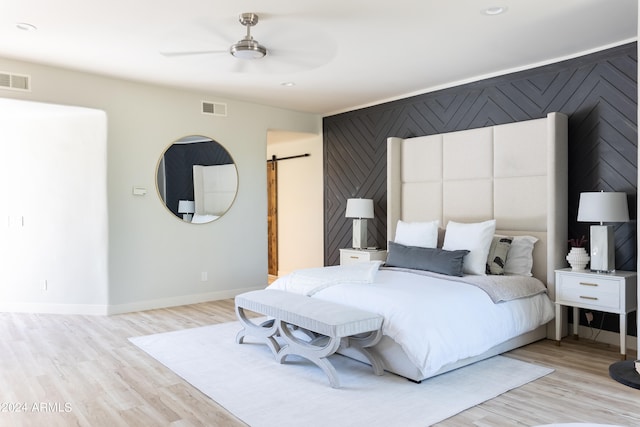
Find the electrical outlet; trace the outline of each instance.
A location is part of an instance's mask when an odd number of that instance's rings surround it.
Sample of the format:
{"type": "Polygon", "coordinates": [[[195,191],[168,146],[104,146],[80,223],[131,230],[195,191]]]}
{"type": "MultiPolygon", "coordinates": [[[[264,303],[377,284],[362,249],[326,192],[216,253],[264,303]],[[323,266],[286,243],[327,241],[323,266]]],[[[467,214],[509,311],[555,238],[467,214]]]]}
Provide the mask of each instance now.
{"type": "Polygon", "coordinates": [[[201,272],[201,281],[205,282],[206,281],[208,280],[208,272],[201,272]]]}
{"type": "Polygon", "coordinates": [[[591,312],[585,312],[585,317],[590,327],[592,320],[593,322],[593,313],[591,312]]]}
{"type": "Polygon", "coordinates": [[[42,288],[43,291],[47,291],[48,289],[48,283],[46,279],[43,281],[42,288]]]}

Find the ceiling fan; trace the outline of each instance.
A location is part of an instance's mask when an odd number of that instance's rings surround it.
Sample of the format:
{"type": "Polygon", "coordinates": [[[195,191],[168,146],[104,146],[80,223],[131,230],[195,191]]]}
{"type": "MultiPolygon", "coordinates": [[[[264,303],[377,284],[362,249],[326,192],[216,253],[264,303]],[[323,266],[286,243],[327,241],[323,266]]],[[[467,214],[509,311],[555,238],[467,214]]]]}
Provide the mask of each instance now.
{"type": "MultiPolygon", "coordinates": [[[[251,36],[251,27],[256,25],[259,20],[259,16],[254,13],[241,13],[239,16],[239,22],[246,27],[246,35],[240,40],[229,47],[228,51],[233,57],[241,59],[259,59],[267,56],[267,49],[251,36]]],[[[168,57],[207,54],[220,53],[225,51],[217,50],[206,50],[203,51],[169,52],[161,52],[161,54],[168,57]]]]}
{"type": "MultiPolygon", "coordinates": [[[[325,64],[331,60],[335,53],[336,46],[333,40],[306,25],[301,27],[297,22],[283,21],[276,32],[269,33],[270,46],[269,50],[251,36],[251,28],[257,25],[260,17],[255,13],[241,13],[238,18],[240,24],[246,28],[245,36],[225,49],[159,52],[166,57],[179,57],[212,54],[218,63],[229,71],[237,72],[286,73],[311,69],[325,64]],[[281,27],[286,27],[287,31],[280,31],[281,27]],[[243,61],[233,61],[239,58],[243,61]],[[301,28],[296,30],[296,25],[301,28]]],[[[265,28],[274,28],[272,23],[265,28]]]]}

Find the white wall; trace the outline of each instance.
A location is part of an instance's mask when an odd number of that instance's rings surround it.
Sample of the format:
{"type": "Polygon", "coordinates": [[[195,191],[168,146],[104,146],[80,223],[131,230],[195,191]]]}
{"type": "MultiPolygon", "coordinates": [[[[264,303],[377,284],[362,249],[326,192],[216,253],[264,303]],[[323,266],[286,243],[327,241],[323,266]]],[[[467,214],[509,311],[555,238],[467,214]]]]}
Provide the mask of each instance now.
{"type": "Polygon", "coordinates": [[[55,307],[82,304],[84,309],[105,307],[108,294],[107,196],[106,171],[107,121],[103,111],[5,99],[0,98],[0,225],[0,257],[2,264],[0,271],[0,309],[29,309],[29,305],[55,307]]]}
{"type": "Polygon", "coordinates": [[[324,265],[323,247],[323,161],[322,136],[318,135],[290,132],[279,132],[273,131],[268,133],[267,159],[271,159],[274,154],[277,158],[301,155],[307,153],[311,156],[278,162],[278,276],[303,268],[320,267],[324,265]]]}
{"type": "MultiPolygon", "coordinates": [[[[180,90],[109,78],[30,63],[0,58],[0,70],[32,76],[32,92],[0,91],[0,97],[22,99],[94,108],[106,111],[108,123],[107,161],[108,239],[108,300],[102,311],[111,313],[160,307],[230,297],[246,290],[264,287],[267,282],[266,152],[267,130],[274,129],[321,134],[321,116],[296,112],[222,98],[210,94],[180,90]],[[190,134],[206,135],[224,145],[238,166],[239,186],[237,198],[227,214],[213,223],[200,225],[187,224],[173,216],[164,208],[155,188],[156,166],[161,153],[175,140],[190,134]],[[201,100],[228,103],[228,117],[212,117],[200,113],[201,100]],[[133,196],[132,186],[146,187],[148,191],[145,196],[133,196]],[[208,280],[201,281],[203,271],[207,273],[208,280]]],[[[95,311],[73,305],[68,311],[78,312],[95,311]]],[[[86,283],[91,292],[99,292],[93,283],[86,283]]],[[[93,295],[79,303],[92,305],[93,295]]],[[[36,301],[35,295],[31,295],[31,303],[36,301]]],[[[58,243],[65,249],[65,242],[58,243]]]]}

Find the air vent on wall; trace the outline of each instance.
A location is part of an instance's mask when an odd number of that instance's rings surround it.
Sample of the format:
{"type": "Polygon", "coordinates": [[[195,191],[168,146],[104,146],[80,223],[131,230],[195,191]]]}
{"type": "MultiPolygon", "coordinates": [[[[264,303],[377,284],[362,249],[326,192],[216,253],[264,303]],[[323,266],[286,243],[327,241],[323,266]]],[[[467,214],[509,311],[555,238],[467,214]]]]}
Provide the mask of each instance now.
{"type": "Polygon", "coordinates": [[[201,112],[204,114],[225,117],[227,116],[227,104],[225,103],[216,102],[202,101],[202,108],[201,112]]]}
{"type": "Polygon", "coordinates": [[[31,91],[30,80],[30,75],[24,75],[16,74],[5,72],[0,72],[0,89],[5,89],[25,91],[31,91]]]}

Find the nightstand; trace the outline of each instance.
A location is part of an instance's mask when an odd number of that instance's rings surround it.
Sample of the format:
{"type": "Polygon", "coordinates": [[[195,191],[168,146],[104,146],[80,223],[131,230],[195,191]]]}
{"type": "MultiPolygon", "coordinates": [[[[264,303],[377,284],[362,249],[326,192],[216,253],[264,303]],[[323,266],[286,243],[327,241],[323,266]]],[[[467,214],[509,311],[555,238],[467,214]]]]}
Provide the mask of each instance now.
{"type": "Polygon", "coordinates": [[[620,351],[622,360],[626,359],[627,314],[637,309],[637,272],[617,271],[610,273],[597,273],[586,270],[573,270],[569,268],[555,271],[556,279],[555,283],[556,291],[556,339],[559,345],[561,338],[561,322],[562,306],[573,306],[573,332],[577,337],[579,322],[579,308],[587,309],[618,314],[620,319],[620,351]]]}
{"type": "Polygon", "coordinates": [[[349,248],[345,249],[340,249],[340,265],[347,265],[352,263],[373,261],[378,260],[385,261],[387,256],[387,251],[383,249],[354,249],[349,248]]]}

